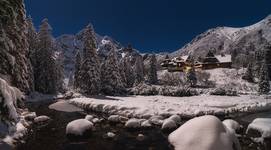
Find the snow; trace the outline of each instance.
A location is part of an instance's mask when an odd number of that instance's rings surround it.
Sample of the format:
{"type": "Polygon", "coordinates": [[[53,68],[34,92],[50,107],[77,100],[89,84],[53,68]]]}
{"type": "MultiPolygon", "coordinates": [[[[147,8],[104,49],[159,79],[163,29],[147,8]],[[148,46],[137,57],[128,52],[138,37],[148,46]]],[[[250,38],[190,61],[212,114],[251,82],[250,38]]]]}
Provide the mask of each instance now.
{"type": "Polygon", "coordinates": [[[85,119],[77,119],[79,120],[75,120],[69,123],[68,124],[66,127],[66,134],[69,134],[78,136],[82,136],[85,132],[90,131],[93,129],[93,123],[92,123],[89,121],[85,119]]]}
{"type": "Polygon", "coordinates": [[[117,135],[112,132],[108,132],[107,135],[107,137],[112,138],[113,138],[117,135]]]}
{"type": "Polygon", "coordinates": [[[153,126],[152,125],[149,120],[145,120],[145,121],[141,123],[141,127],[145,128],[149,128],[153,126]]]}
{"type": "Polygon", "coordinates": [[[262,134],[262,138],[268,138],[266,137],[270,138],[271,136],[271,118],[258,118],[254,120],[253,121],[251,124],[250,123],[247,129],[247,132],[252,129],[253,129],[260,132],[262,134]]]}
{"type": "Polygon", "coordinates": [[[179,128],[170,134],[168,138],[169,142],[175,147],[175,150],[219,150],[233,150],[233,145],[235,145],[236,146],[238,150],[240,150],[240,145],[237,139],[233,133],[227,130],[219,119],[214,116],[203,116],[201,117],[197,117],[188,121],[183,125],[179,128]]]}
{"type": "Polygon", "coordinates": [[[235,131],[233,132],[236,132],[239,128],[240,130],[240,124],[234,120],[230,119],[227,119],[222,122],[228,129],[235,131]]]}
{"type": "Polygon", "coordinates": [[[223,56],[219,55],[214,56],[219,60],[219,62],[223,63],[230,62],[231,62],[231,55],[225,55],[223,56]]]}
{"type": "Polygon", "coordinates": [[[119,120],[120,116],[118,115],[112,115],[110,116],[109,116],[108,120],[111,122],[116,122],[114,123],[120,122],[120,118],[119,120]]]}
{"type": "Polygon", "coordinates": [[[141,124],[139,119],[131,118],[133,119],[130,119],[126,122],[125,127],[128,128],[140,128],[141,124]]]}
{"type": "Polygon", "coordinates": [[[70,112],[80,112],[84,111],[82,109],[77,107],[73,105],[68,103],[68,102],[64,100],[61,100],[55,103],[50,105],[49,104],[49,108],[57,111],[70,112]]]}
{"type": "Polygon", "coordinates": [[[181,117],[180,116],[175,114],[176,115],[172,115],[169,119],[170,119],[176,122],[176,123],[180,123],[181,121],[181,117]]]}
{"type": "MultiPolygon", "coordinates": [[[[131,118],[131,117],[148,119],[152,116],[169,116],[177,114],[181,116],[193,117],[200,115],[209,114],[213,115],[217,114],[221,115],[225,114],[243,112],[256,112],[262,110],[271,109],[271,99],[266,99],[262,96],[258,96],[242,95],[237,97],[225,96],[221,96],[199,95],[201,96],[185,97],[178,97],[156,96],[144,96],[108,97],[104,99],[86,98],[77,98],[69,100],[70,103],[90,111],[94,111],[98,109],[94,108],[99,106],[100,110],[98,111],[111,115],[119,115],[131,118]]],[[[118,116],[110,116],[109,119],[111,121],[118,120],[118,116]]],[[[154,119],[156,123],[161,124],[162,117],[154,119]]],[[[153,123],[152,119],[149,120],[153,123]]]]}
{"type": "Polygon", "coordinates": [[[17,121],[19,116],[18,115],[16,110],[17,104],[17,100],[21,99],[23,98],[23,94],[20,91],[20,90],[14,87],[10,86],[9,85],[6,81],[0,78],[0,93],[3,95],[4,99],[4,105],[0,107],[7,107],[9,116],[5,116],[8,117],[16,121],[17,121]]]}

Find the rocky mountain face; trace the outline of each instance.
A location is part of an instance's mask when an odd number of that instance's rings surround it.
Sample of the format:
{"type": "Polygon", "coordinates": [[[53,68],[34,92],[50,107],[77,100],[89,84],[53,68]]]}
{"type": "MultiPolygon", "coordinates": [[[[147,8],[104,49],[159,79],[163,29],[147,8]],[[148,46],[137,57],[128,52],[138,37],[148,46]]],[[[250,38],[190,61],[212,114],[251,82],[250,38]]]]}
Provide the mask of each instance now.
{"type": "Polygon", "coordinates": [[[0,61],[0,78],[4,79],[14,86],[25,92],[31,91],[33,87],[32,71],[28,55],[28,45],[25,30],[26,32],[25,9],[23,0],[10,1],[11,0],[1,0],[0,3],[0,61]]]}
{"type": "Polygon", "coordinates": [[[253,25],[246,27],[241,28],[221,27],[211,29],[199,35],[195,38],[189,43],[182,48],[172,53],[171,52],[171,56],[175,56],[192,54],[196,57],[202,56],[206,54],[210,50],[217,54],[226,53],[230,54],[233,49],[240,49],[239,53],[244,53],[244,47],[259,47],[259,45],[263,44],[262,39],[264,39],[268,42],[271,42],[271,14],[263,20],[253,25]]]}
{"type": "MultiPolygon", "coordinates": [[[[64,56],[64,66],[65,74],[66,78],[68,78],[70,74],[74,71],[75,57],[79,50],[82,54],[83,48],[82,32],[81,30],[78,34],[74,35],[62,35],[58,37],[57,37],[55,41],[57,46],[57,50],[63,54],[64,56]]],[[[124,56],[130,56],[133,58],[138,55],[139,55],[139,52],[131,47],[126,47],[128,48],[123,47],[120,43],[108,36],[101,36],[98,34],[96,34],[96,39],[98,50],[97,49],[98,54],[102,60],[103,59],[106,58],[109,53],[108,49],[104,48],[104,45],[109,42],[113,43],[114,47],[116,47],[118,58],[120,58],[124,56]]]]}

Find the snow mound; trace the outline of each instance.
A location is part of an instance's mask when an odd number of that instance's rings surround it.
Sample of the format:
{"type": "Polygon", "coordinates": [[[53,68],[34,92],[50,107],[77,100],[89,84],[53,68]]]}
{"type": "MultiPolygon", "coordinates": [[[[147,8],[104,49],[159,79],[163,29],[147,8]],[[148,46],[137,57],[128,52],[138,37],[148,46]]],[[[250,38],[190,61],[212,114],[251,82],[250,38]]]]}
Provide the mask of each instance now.
{"type": "Polygon", "coordinates": [[[251,124],[250,123],[247,129],[247,133],[248,133],[253,130],[258,131],[260,134],[261,132],[261,137],[264,138],[270,138],[271,136],[271,118],[258,118],[254,120],[253,121],[251,124]]]}
{"type": "Polygon", "coordinates": [[[111,115],[110,117],[109,115],[108,121],[118,123],[116,122],[120,122],[120,116],[118,115],[111,115]]]}
{"type": "Polygon", "coordinates": [[[50,117],[46,116],[42,115],[44,116],[39,116],[34,119],[34,122],[37,123],[41,123],[46,122],[50,120],[50,117]]]}
{"type": "Polygon", "coordinates": [[[180,116],[175,114],[176,115],[172,115],[169,119],[173,120],[174,121],[176,122],[174,123],[180,123],[181,121],[181,117],[180,116]]]}
{"type": "Polygon", "coordinates": [[[75,120],[69,123],[68,124],[66,127],[66,134],[69,135],[69,134],[72,135],[79,136],[83,136],[85,133],[93,130],[93,123],[92,123],[89,121],[85,119],[77,119],[79,120],[75,120]]]}
{"type": "Polygon", "coordinates": [[[131,118],[133,119],[130,119],[126,122],[125,127],[128,128],[140,128],[141,124],[139,119],[131,118]]]}
{"type": "Polygon", "coordinates": [[[68,103],[67,101],[62,100],[60,101],[59,101],[55,103],[50,105],[49,108],[57,111],[70,112],[79,112],[83,111],[83,110],[73,105],[68,103]]]}
{"type": "Polygon", "coordinates": [[[227,128],[236,132],[236,131],[240,129],[240,127],[241,127],[239,123],[234,120],[231,119],[227,119],[222,122],[227,128]]]}
{"type": "Polygon", "coordinates": [[[238,148],[236,149],[240,150],[240,146],[239,142],[234,134],[225,128],[223,124],[217,117],[213,116],[201,116],[203,117],[198,117],[190,120],[169,135],[169,141],[175,148],[175,150],[231,150],[235,149],[233,147],[238,148]]]}

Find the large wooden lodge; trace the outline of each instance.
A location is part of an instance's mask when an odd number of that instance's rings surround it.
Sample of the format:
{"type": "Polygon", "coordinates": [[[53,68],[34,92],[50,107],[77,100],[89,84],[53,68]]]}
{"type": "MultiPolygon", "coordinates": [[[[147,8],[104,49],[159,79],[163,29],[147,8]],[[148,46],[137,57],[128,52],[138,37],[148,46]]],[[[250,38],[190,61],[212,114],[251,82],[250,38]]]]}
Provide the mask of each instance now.
{"type": "Polygon", "coordinates": [[[231,68],[232,64],[231,59],[231,55],[223,55],[225,54],[219,55],[215,55],[211,52],[209,51],[206,56],[202,58],[195,61],[191,60],[191,58],[190,56],[186,56],[176,57],[172,59],[166,58],[161,64],[161,66],[165,68],[170,72],[183,72],[188,70],[192,68],[193,67],[197,70],[203,70],[219,68],[231,68]]]}

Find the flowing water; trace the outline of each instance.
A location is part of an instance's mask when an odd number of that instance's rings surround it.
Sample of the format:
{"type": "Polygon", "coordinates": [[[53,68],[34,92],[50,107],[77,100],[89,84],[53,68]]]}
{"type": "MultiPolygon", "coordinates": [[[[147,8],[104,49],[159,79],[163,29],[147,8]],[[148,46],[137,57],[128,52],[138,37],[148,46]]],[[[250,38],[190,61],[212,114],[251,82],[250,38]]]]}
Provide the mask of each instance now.
{"type": "MultiPolygon", "coordinates": [[[[124,128],[123,124],[111,124],[105,120],[101,123],[95,124],[95,130],[91,136],[87,139],[82,140],[72,141],[67,138],[65,134],[66,125],[71,121],[78,119],[84,118],[86,114],[75,109],[76,111],[65,112],[49,109],[49,105],[54,102],[39,102],[37,103],[29,103],[27,104],[30,111],[35,111],[39,115],[45,115],[49,116],[52,120],[45,126],[38,126],[34,125],[32,130],[29,135],[26,139],[24,143],[18,145],[17,150],[171,150],[173,149],[170,145],[167,140],[168,132],[162,132],[158,127],[153,129],[134,131],[128,130],[124,128]],[[108,132],[112,132],[116,134],[116,138],[107,138],[105,136],[108,132]],[[142,141],[137,140],[138,134],[143,134],[146,138],[142,141]]],[[[242,125],[246,127],[254,118],[259,117],[270,117],[271,112],[260,113],[239,118],[234,119],[242,123],[242,125]]],[[[258,144],[252,142],[249,138],[243,136],[238,138],[239,139],[243,150],[254,150],[259,148],[258,144]]],[[[69,107],[71,110],[75,110],[69,106],[65,105],[65,108],[69,107]]],[[[64,107],[59,107],[58,107],[60,111],[64,107]]],[[[100,115],[96,117],[100,118],[104,116],[100,115]]],[[[243,131],[243,135],[245,131],[243,131]]]]}

